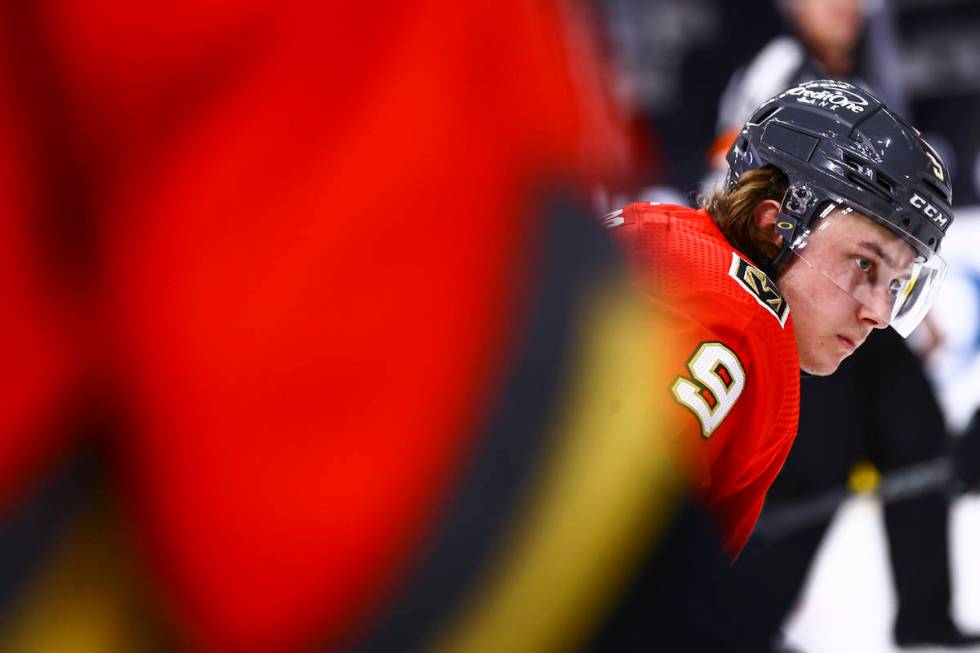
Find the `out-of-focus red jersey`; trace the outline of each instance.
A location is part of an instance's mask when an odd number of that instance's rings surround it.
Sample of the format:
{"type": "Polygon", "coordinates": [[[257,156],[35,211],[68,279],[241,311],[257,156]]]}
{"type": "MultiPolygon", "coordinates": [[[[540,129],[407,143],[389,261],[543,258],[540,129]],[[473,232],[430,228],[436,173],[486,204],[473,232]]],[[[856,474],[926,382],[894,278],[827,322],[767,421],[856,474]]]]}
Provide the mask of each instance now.
{"type": "Polygon", "coordinates": [[[657,351],[666,357],[669,376],[654,391],[670,398],[684,442],[700,440],[692,473],[703,499],[718,518],[729,552],[735,556],[743,547],[759,515],[767,491],[784,462],[796,434],[799,411],[799,363],[789,308],[771,280],[728,242],[706,211],[677,206],[635,203],[603,219],[627,249],[637,281],[658,311],[668,332],[677,335],[673,347],[657,351]]]}
{"type": "Polygon", "coordinates": [[[136,5],[115,0],[71,0],[0,9],[0,179],[0,358],[7,373],[0,377],[0,524],[38,487],[38,480],[85,432],[75,424],[124,414],[109,443],[137,540],[180,635],[195,650],[243,653],[328,649],[347,636],[370,628],[383,600],[401,585],[438,525],[492,413],[524,332],[527,279],[536,269],[531,246],[548,225],[537,208],[551,188],[577,188],[615,168],[625,144],[606,94],[585,11],[570,1],[317,3],[304,0],[136,5]]]}

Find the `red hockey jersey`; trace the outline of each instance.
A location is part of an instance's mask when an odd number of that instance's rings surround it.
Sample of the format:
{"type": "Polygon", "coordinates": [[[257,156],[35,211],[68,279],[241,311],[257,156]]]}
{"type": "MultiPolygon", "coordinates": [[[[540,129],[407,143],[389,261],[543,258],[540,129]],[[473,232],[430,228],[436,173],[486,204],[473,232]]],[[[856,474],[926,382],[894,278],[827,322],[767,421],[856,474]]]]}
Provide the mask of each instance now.
{"type": "Polygon", "coordinates": [[[781,467],[795,438],[799,411],[799,362],[789,308],[771,280],[730,244],[707,213],[679,206],[634,203],[604,219],[627,249],[636,280],[650,298],[672,339],[670,347],[659,347],[656,354],[664,359],[669,376],[656,390],[674,406],[683,444],[694,447],[694,480],[704,501],[717,517],[729,552],[734,556],[742,549],[759,515],[767,491],[781,467]]]}

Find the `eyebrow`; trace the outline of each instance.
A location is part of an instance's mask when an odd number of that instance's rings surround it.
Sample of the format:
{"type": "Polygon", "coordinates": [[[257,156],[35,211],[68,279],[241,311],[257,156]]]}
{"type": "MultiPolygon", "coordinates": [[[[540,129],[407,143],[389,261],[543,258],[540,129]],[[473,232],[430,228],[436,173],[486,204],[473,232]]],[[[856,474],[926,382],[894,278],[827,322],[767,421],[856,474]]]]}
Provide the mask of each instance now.
{"type": "Polygon", "coordinates": [[[875,254],[888,265],[894,268],[897,266],[894,260],[888,255],[887,255],[879,244],[869,241],[862,241],[857,244],[863,247],[875,254]]]}

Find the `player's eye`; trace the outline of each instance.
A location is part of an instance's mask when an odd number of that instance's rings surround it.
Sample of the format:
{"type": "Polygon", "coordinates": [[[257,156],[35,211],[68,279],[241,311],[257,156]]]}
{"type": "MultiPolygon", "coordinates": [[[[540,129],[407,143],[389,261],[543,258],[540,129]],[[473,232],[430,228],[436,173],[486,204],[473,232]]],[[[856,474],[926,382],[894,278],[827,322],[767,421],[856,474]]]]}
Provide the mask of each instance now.
{"type": "Polygon", "coordinates": [[[860,271],[866,273],[871,273],[874,269],[874,262],[867,258],[863,257],[855,257],[855,264],[860,271]]]}

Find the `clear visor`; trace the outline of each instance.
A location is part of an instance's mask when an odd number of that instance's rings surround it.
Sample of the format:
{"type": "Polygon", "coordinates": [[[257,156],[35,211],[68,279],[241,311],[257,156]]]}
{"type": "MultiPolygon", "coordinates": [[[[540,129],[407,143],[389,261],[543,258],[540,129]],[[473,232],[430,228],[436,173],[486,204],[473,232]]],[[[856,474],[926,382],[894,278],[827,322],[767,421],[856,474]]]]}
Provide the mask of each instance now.
{"type": "Polygon", "coordinates": [[[881,323],[891,325],[902,337],[908,337],[928,312],[947,273],[947,263],[910,234],[898,232],[896,227],[882,223],[869,212],[856,206],[828,204],[806,232],[791,244],[791,251],[862,305],[881,323]]]}

